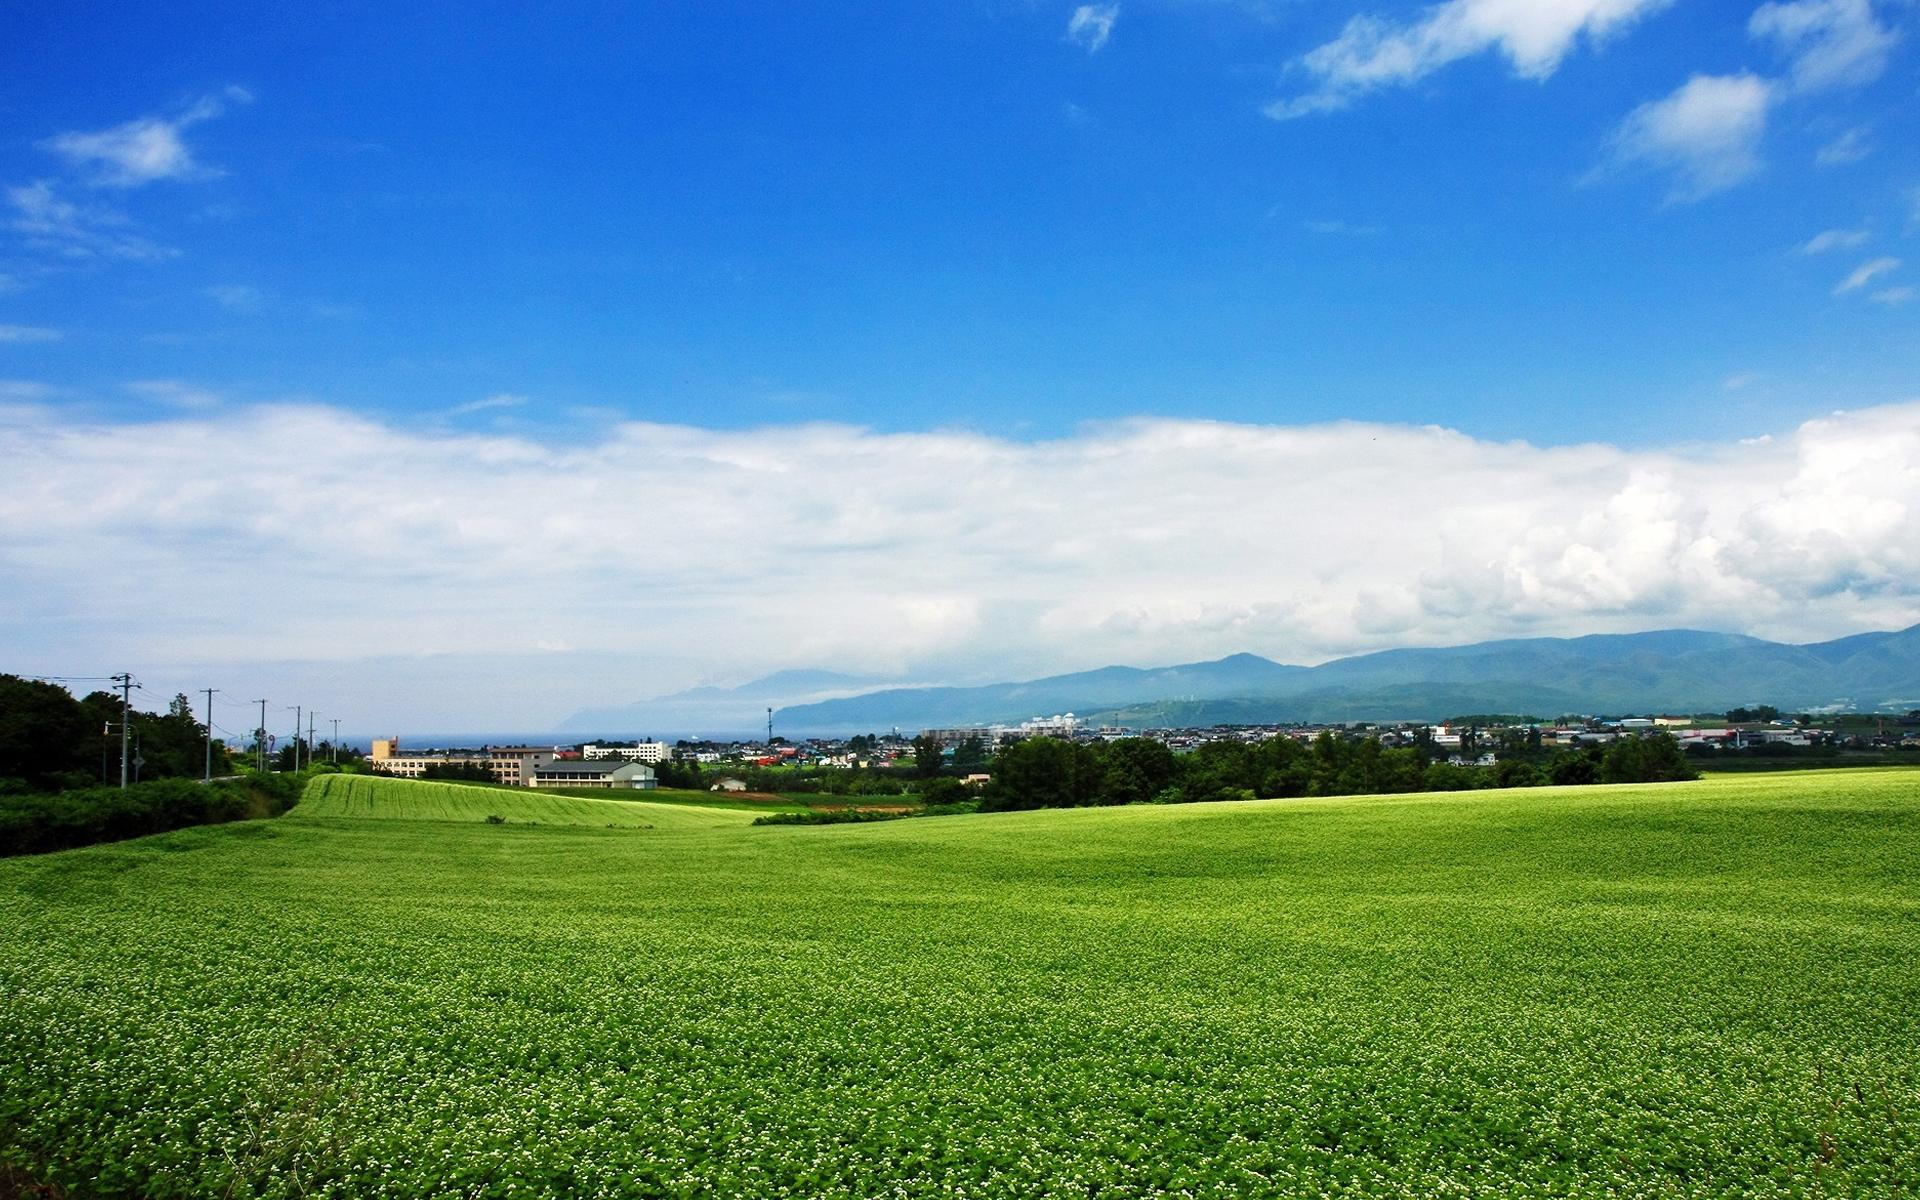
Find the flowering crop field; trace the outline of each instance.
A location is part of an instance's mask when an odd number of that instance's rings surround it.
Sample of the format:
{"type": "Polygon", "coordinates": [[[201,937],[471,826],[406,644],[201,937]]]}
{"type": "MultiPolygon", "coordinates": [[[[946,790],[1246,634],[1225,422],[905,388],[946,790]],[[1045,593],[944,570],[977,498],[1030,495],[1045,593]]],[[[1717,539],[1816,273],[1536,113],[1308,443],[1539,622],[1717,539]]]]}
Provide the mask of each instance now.
{"type": "Polygon", "coordinates": [[[489,816],[500,816],[504,822],[669,829],[720,828],[749,824],[752,815],[716,809],[624,799],[650,794],[638,790],[603,792],[600,796],[560,795],[536,791],[372,776],[343,774],[316,777],[289,818],[363,818],[446,821],[483,821],[489,816]]]}
{"type": "Polygon", "coordinates": [[[324,795],[292,815],[0,863],[0,1190],[66,1196],[1649,1196],[1901,1196],[1920,1191],[1920,772],[1851,770],[1651,785],[1021,813],[816,827],[689,826],[643,829],[362,818],[350,796],[324,795]]]}

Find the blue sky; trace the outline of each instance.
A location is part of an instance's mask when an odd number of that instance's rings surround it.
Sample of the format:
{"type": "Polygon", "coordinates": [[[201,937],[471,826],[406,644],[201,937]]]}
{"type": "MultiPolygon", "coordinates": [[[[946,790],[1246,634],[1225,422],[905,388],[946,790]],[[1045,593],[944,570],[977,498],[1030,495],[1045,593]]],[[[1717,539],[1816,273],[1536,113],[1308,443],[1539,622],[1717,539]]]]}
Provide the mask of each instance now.
{"type": "MultiPolygon", "coordinates": [[[[7,274],[31,284],[0,300],[7,323],[64,330],[60,341],[8,352],[8,374],[51,377],[111,404],[127,379],[179,379],[247,399],[299,393],[401,418],[507,393],[532,397],[545,415],[576,406],[726,428],[824,417],[893,429],[951,425],[1027,436],[1059,433],[1083,419],[1144,412],[1256,421],[1411,420],[1539,441],[1665,438],[1676,419],[1729,418],[1774,428],[1830,407],[1898,395],[1915,363],[1915,308],[1831,291],[1859,262],[1909,249],[1920,163],[1911,39],[1893,45],[1877,78],[1775,103],[1748,178],[1690,202],[1670,203],[1676,172],[1650,165],[1607,171],[1609,139],[1629,113],[1700,74],[1784,76],[1792,57],[1748,33],[1748,5],[1657,4],[1599,41],[1576,35],[1552,75],[1530,80],[1497,45],[1324,114],[1277,122],[1262,108],[1311,89],[1301,59],[1358,13],[1413,24],[1413,6],[1123,4],[1098,50],[1066,35],[1074,5],[595,6],[570,14],[334,5],[318,15],[257,8],[17,5],[0,59],[0,175],[12,186],[50,178],[71,201],[114,211],[130,235],[178,253],[153,262],[50,263],[15,244],[7,274]],[[170,120],[231,87],[253,96],[179,133],[201,172],[133,187],[87,188],[47,139],[151,116],[170,120]],[[1812,257],[1793,251],[1823,229],[1866,230],[1862,245],[1812,257]],[[1823,167],[1818,152],[1853,133],[1863,159],[1823,167]]],[[[1902,32],[1912,11],[1883,6],[1875,22],[1902,32]]]]}
{"type": "MultiPolygon", "coordinates": [[[[95,655],[154,656],[185,674],[312,662],[314,679],[372,680],[374,647],[453,656],[457,639],[429,619],[456,585],[529,619],[487,625],[519,653],[596,654],[629,665],[652,653],[598,614],[631,610],[687,645],[709,638],[700,610],[745,623],[796,601],[784,568],[677,580],[625,575],[538,602],[442,562],[377,583],[394,607],[337,599],[312,634],[270,650],[156,582],[175,635],[132,634],[136,608],[73,599],[100,589],[28,529],[58,525],[87,565],[131,539],[166,549],[152,570],[230,555],[231,592],[285,600],[234,506],[265,499],[324,524],[352,478],[262,480],[236,495],[241,437],[308,437],[288,455],[374,443],[464,446],[459,463],[620,444],[641,481],[664,443],[703,463],[758,463],[787,489],[722,488],[682,525],[738,532],[723,554],[681,544],[647,506],[519,510],[545,537],[610,526],[690,555],[738,561],[750,534],[806,513],[844,536],[808,546],[816,572],[899,603],[863,613],[844,637],[728,639],[735,652],[649,658],[663,688],[793,666],[853,666],[898,678],[957,679],[1246,649],[1301,659],[1415,640],[1675,623],[1823,633],[1919,615],[1920,577],[1878,541],[1795,590],[1771,578],[1735,595],[1667,580],[1596,600],[1446,619],[1443,605],[1374,621],[1386,593],[1432,597],[1441,557],[1358,584],[1304,545],[1297,579],[1214,563],[1188,610],[1173,589],[1089,606],[1127,583],[1095,572],[1055,587],[1059,544],[1013,562],[980,545],[932,569],[989,573],[999,608],[975,593],[923,596],[927,565],[848,568],[880,548],[860,514],[920,511],[935,528],[985,529],[998,518],[825,472],[819,456],[897,461],[938,445],[997,464],[1012,495],[1055,460],[1129,442],[1111,423],[1159,419],[1164,435],[1244,438],[1356,421],[1350,457],[1431,424],[1458,432],[1480,456],[1601,445],[1620,454],[1603,505],[1663,463],[1738,460],[1743,438],[1808,445],[1803,424],[1837,410],[1883,411],[1905,437],[1920,338],[1920,139],[1914,7],[1880,0],[1752,4],[1671,0],[1455,0],[1441,4],[1122,2],[1112,5],[394,7],[13,5],[0,23],[0,389],[20,448],[81,428],[91,444],[216,443],[213,459],[136,465],[171,502],[137,528],[70,497],[114,492],[114,475],[76,449],[0,525],[0,579],[16,595],[8,654],[49,669],[95,655]],[[1239,594],[1249,612],[1309,585],[1347,615],[1237,623],[1192,615],[1239,594]],[[875,652],[875,624],[905,631],[875,652]]],[[[1540,529],[1465,541],[1448,562],[1537,582],[1514,558],[1540,529]]],[[[496,714],[510,722],[599,701],[629,675],[606,676],[496,714]]],[[[1171,540],[1233,529],[1261,544],[1227,495],[1171,540]]],[[[1735,574],[1730,533],[1708,521],[1687,544],[1735,574]]],[[[1915,496],[1898,490],[1876,536],[1905,536],[1915,496]]],[[[401,495],[385,511],[401,532],[438,530],[401,495]]],[[[1143,513],[1185,484],[1149,474],[1137,483],[1143,513]]],[[[1803,457],[1765,485],[1781,495],[1809,469],[1803,457]]],[[[1437,494],[1409,488],[1402,511],[1425,515],[1437,494]]],[[[799,625],[832,626],[838,599],[799,625]]]]}

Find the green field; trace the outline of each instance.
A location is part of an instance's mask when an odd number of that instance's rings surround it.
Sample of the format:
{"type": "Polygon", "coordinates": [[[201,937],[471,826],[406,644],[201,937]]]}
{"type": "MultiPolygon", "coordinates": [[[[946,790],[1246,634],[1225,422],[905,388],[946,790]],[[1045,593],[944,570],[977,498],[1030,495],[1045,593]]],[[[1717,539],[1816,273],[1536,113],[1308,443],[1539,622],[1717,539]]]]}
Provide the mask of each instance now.
{"type": "Polygon", "coordinates": [[[343,774],[317,777],[288,819],[336,818],[447,821],[484,821],[489,816],[499,816],[507,823],[661,829],[712,829],[750,824],[751,815],[717,808],[693,807],[683,803],[651,803],[638,798],[649,794],[638,790],[596,795],[562,794],[451,783],[387,779],[380,776],[343,774]]]}
{"type": "Polygon", "coordinates": [[[743,814],[676,808],[690,824],[614,829],[509,811],[506,826],[482,819],[515,797],[323,791],[289,815],[0,864],[0,1193],[44,1182],[52,1195],[1119,1196],[1161,1195],[1902,1196],[1920,1191],[1920,772],[1847,770],[1645,785],[1001,814],[820,827],[749,827],[743,814]]]}

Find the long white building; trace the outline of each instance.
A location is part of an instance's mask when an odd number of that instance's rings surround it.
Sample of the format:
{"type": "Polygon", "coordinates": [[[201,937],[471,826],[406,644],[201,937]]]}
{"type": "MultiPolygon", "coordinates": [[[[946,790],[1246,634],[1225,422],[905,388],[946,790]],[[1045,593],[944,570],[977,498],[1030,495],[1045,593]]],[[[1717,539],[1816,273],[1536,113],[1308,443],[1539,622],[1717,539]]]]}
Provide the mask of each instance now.
{"type": "Polygon", "coordinates": [[[375,771],[407,778],[422,778],[430,767],[480,767],[486,769],[496,782],[513,786],[534,787],[536,768],[556,760],[557,754],[553,747],[487,747],[476,750],[435,750],[409,754],[402,751],[398,735],[391,738],[373,740],[370,764],[375,771]]]}
{"type": "Polygon", "coordinates": [[[582,749],[582,757],[589,760],[616,758],[656,765],[672,758],[672,746],[663,742],[641,742],[631,746],[587,744],[582,749]]]}

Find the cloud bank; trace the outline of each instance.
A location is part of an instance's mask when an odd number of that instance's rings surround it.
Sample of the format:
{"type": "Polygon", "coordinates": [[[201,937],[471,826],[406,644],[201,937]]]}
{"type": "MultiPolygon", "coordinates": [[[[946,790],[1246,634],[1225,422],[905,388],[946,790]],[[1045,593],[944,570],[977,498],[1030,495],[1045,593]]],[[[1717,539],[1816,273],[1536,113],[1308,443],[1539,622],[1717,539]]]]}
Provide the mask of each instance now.
{"type": "Polygon", "coordinates": [[[444,714],[534,725],[574,706],[659,693],[698,679],[735,681],[789,666],[829,666],[908,678],[1006,678],[1115,661],[1151,664],[1250,650],[1297,662],[1392,645],[1693,625],[1805,640],[1920,620],[1920,402],[1823,417],[1783,437],[1634,453],[1604,445],[1549,448],[1481,440],[1441,428],[1346,423],[1301,427],[1133,419],[1034,444],[956,432],[893,434],[823,425],[731,432],[627,422],[565,442],[399,428],[332,408],[288,405],[174,415],[141,424],[92,423],[31,403],[0,410],[0,451],[14,467],[0,501],[0,650],[9,663],[332,661],[370,686],[439,654],[461,663],[461,695],[443,695],[444,714]],[[557,710],[526,711],[528,656],[557,645],[644,668],[614,695],[542,681],[557,710]]]}

